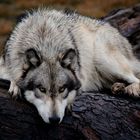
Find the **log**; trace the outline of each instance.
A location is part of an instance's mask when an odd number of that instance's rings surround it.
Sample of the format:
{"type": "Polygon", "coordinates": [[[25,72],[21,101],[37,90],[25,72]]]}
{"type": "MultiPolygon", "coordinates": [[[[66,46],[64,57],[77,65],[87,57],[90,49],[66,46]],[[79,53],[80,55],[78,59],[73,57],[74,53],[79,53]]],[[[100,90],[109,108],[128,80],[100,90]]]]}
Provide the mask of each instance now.
{"type": "MultiPolygon", "coordinates": [[[[100,91],[85,92],[77,97],[72,108],[72,113],[65,115],[62,123],[58,125],[50,125],[45,123],[38,114],[36,108],[25,100],[24,99],[12,100],[7,92],[10,82],[5,80],[0,79],[0,140],[49,140],[101,140],[140,140],[140,99],[130,97],[126,95],[112,95],[110,91],[106,90],[100,91]]],[[[127,9],[126,8],[114,10],[107,15],[106,17],[102,17],[102,19],[111,23],[114,27],[118,28],[123,35],[129,39],[133,46],[133,50],[136,56],[140,59],[140,53],[139,55],[140,47],[140,5],[135,6],[127,9]]]]}

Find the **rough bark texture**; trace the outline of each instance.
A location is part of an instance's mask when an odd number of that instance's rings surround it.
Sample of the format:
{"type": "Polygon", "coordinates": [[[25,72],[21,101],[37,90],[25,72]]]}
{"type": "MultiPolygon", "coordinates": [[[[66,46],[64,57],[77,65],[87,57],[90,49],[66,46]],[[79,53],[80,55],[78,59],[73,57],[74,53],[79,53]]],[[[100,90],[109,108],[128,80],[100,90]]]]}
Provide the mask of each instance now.
{"type": "MultiPolygon", "coordinates": [[[[84,93],[77,98],[72,109],[73,114],[66,115],[63,121],[60,125],[51,125],[45,124],[41,118],[38,114],[34,106],[28,103],[24,100],[19,100],[15,101],[10,98],[6,90],[9,86],[9,82],[0,80],[0,140],[47,140],[75,140],[73,139],[82,140],[100,140],[98,139],[107,140],[140,140],[140,99],[136,99],[125,96],[114,96],[110,94],[110,92],[105,90],[101,92],[84,93]]],[[[110,13],[105,17],[101,19],[103,19],[110,22],[113,26],[117,27],[124,36],[128,38],[133,45],[134,52],[140,60],[140,6],[138,5],[128,9],[121,9],[115,10],[110,13]]]]}

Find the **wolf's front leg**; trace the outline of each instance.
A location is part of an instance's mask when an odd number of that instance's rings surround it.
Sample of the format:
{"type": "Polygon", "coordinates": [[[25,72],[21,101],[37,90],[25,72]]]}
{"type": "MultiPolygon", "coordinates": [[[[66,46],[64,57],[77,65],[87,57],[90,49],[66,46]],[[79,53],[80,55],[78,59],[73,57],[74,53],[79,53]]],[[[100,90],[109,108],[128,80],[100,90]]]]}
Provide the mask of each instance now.
{"type": "Polygon", "coordinates": [[[11,81],[10,87],[8,93],[9,91],[9,93],[12,97],[13,98],[18,98],[16,97],[21,96],[20,88],[17,86],[15,81],[11,81]]]}
{"type": "Polygon", "coordinates": [[[114,83],[111,89],[113,94],[117,94],[120,93],[118,94],[122,93],[126,93],[130,95],[131,96],[140,97],[140,83],[133,83],[127,86],[123,83],[114,83]]]}

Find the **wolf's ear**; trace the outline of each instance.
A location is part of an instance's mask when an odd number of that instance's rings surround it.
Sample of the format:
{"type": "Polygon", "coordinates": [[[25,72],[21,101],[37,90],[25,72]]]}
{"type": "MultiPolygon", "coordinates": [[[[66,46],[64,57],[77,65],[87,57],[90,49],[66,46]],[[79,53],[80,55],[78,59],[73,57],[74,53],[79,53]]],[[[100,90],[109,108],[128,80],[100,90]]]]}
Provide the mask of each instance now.
{"type": "Polygon", "coordinates": [[[22,23],[22,20],[26,19],[28,16],[33,14],[33,10],[29,10],[25,12],[24,12],[17,16],[16,20],[16,24],[20,23],[21,21],[22,23]]]}
{"type": "Polygon", "coordinates": [[[78,59],[77,61],[78,58],[75,50],[74,49],[70,49],[66,51],[63,56],[61,61],[61,65],[66,68],[74,70],[76,67],[78,63],[78,59]]]}
{"type": "Polygon", "coordinates": [[[30,66],[36,67],[40,65],[41,63],[41,59],[37,53],[34,49],[28,49],[26,52],[26,56],[27,62],[28,62],[30,66]]]}

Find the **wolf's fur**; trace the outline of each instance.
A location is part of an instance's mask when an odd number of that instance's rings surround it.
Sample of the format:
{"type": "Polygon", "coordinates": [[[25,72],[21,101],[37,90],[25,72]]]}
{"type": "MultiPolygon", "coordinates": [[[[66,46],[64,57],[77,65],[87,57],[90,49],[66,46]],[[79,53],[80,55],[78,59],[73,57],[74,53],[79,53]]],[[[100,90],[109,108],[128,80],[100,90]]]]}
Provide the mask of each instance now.
{"type": "Polygon", "coordinates": [[[48,122],[50,117],[55,116],[59,117],[61,122],[64,115],[65,109],[72,102],[75,97],[77,90],[79,90],[81,82],[81,90],[98,90],[104,87],[109,89],[116,82],[120,80],[124,81],[128,83],[127,92],[136,96],[140,96],[139,81],[138,76],[140,72],[140,62],[134,57],[130,43],[114,28],[107,23],[97,20],[82,16],[76,13],[64,13],[63,11],[49,10],[37,10],[31,14],[30,14],[19,23],[13,31],[10,38],[7,42],[4,61],[5,66],[9,73],[11,82],[10,91],[16,95],[18,92],[18,88],[25,89],[25,98],[36,106],[40,114],[45,121],[48,122]],[[66,85],[66,89],[60,88],[64,85],[66,85]],[[41,89],[37,86],[41,85],[41,89]],[[58,89],[62,90],[60,93],[58,89]],[[70,85],[74,85],[71,88],[70,85]]]}
{"type": "Polygon", "coordinates": [[[10,80],[10,78],[7,70],[4,64],[4,61],[2,57],[0,59],[0,78],[10,80]]]}

